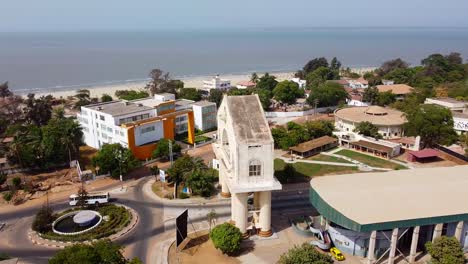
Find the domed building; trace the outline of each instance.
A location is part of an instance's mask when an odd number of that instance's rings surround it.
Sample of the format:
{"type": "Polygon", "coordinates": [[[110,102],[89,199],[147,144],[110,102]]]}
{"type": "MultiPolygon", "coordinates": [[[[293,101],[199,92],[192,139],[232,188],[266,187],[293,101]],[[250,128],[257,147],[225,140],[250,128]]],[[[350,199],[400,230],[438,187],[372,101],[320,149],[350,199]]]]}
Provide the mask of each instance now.
{"type": "Polygon", "coordinates": [[[403,136],[403,126],[407,121],[403,112],[394,109],[377,106],[367,106],[365,107],[354,107],[337,109],[335,112],[335,126],[337,130],[344,132],[353,132],[357,125],[362,122],[370,122],[378,128],[378,132],[385,138],[398,138],[403,136]]]}

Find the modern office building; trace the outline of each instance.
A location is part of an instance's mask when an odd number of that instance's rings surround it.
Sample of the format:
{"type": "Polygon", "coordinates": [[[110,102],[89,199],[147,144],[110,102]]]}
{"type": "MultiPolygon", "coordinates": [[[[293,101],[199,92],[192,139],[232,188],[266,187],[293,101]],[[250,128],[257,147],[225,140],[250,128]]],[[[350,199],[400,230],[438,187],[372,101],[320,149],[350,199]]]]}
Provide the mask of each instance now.
{"type": "Polygon", "coordinates": [[[398,255],[406,254],[405,258],[411,263],[415,262],[417,252],[423,251],[425,243],[433,240],[443,235],[456,237],[466,252],[468,248],[468,204],[464,202],[466,198],[466,190],[463,186],[468,186],[468,166],[455,166],[381,172],[364,173],[319,177],[311,179],[310,202],[324,220],[325,225],[324,229],[329,233],[333,244],[342,251],[349,254],[367,257],[368,263],[372,263],[387,258],[387,263],[393,264],[398,255]]]}
{"type": "Polygon", "coordinates": [[[163,138],[174,139],[176,134],[188,132],[188,142],[194,143],[194,114],[192,109],[176,110],[175,99],[174,94],[157,94],[153,97],[129,101],[116,101],[94,104],[81,107],[81,111],[77,115],[79,122],[83,129],[85,145],[100,149],[102,145],[109,143],[118,143],[130,149],[137,158],[142,159],[146,159],[150,157],[152,152],[155,148],[158,141],[163,138]]]}

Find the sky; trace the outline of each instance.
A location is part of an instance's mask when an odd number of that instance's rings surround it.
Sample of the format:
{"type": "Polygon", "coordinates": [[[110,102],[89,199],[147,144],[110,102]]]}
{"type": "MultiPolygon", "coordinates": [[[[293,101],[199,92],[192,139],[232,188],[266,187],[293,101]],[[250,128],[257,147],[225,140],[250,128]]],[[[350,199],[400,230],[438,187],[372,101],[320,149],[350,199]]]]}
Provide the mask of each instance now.
{"type": "Polygon", "coordinates": [[[0,32],[33,31],[100,31],[104,30],[119,31],[179,29],[230,28],[264,28],[287,27],[468,27],[468,1],[464,0],[356,0],[350,1],[344,0],[225,0],[96,0],[0,0],[1,14],[0,32]]]}

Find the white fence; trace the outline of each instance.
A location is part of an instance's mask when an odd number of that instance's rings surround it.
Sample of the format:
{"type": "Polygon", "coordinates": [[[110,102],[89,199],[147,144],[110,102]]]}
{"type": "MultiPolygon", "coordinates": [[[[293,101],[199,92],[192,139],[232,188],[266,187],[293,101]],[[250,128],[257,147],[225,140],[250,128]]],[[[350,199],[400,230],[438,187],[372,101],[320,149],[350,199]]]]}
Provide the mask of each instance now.
{"type": "MultiPolygon", "coordinates": [[[[310,109],[310,110],[303,111],[287,112],[265,112],[265,116],[268,118],[283,117],[300,117],[314,114],[315,113],[314,109],[310,109]]],[[[334,111],[337,107],[338,106],[334,106],[330,107],[326,107],[318,108],[316,109],[317,113],[325,112],[330,111],[334,111]]]]}

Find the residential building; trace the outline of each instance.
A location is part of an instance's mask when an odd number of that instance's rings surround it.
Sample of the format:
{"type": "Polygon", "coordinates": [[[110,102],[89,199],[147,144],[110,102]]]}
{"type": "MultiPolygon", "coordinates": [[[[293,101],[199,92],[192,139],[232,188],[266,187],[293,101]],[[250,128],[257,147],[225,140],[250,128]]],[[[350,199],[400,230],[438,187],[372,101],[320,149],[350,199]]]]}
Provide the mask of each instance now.
{"type": "Polygon", "coordinates": [[[152,97],[130,101],[116,101],[94,104],[81,107],[81,111],[77,115],[78,121],[83,129],[85,145],[100,149],[103,145],[109,143],[118,143],[130,149],[137,158],[142,159],[146,159],[150,157],[152,152],[155,148],[158,141],[163,138],[174,139],[175,135],[181,133],[188,132],[188,141],[194,143],[194,117],[192,109],[176,110],[174,98],[173,94],[160,94],[152,97]]]}
{"type": "Polygon", "coordinates": [[[254,88],[256,85],[257,84],[251,81],[243,81],[241,82],[240,82],[235,86],[239,89],[243,89],[254,88]]]}
{"type": "Polygon", "coordinates": [[[224,80],[219,77],[219,75],[216,76],[210,80],[204,80],[203,83],[203,88],[204,90],[219,89],[229,89],[231,88],[231,84],[230,80],[224,80]]]}
{"type": "Polygon", "coordinates": [[[382,82],[383,85],[394,85],[395,84],[393,80],[387,80],[383,79],[382,82]]]}
{"type": "Polygon", "coordinates": [[[414,88],[408,85],[404,84],[393,84],[389,85],[377,85],[377,88],[380,93],[385,92],[390,92],[393,94],[395,94],[397,100],[403,100],[408,94],[412,93],[412,92],[414,88]]]}
{"type": "Polygon", "coordinates": [[[216,103],[212,102],[204,101],[200,101],[192,104],[193,113],[194,113],[195,124],[195,128],[202,131],[207,131],[215,129],[217,126],[217,108],[216,103]]]}
{"type": "Polygon", "coordinates": [[[368,82],[368,81],[361,77],[362,78],[355,79],[351,79],[347,80],[348,84],[349,87],[353,89],[365,89],[369,87],[368,82]]]}
{"type": "Polygon", "coordinates": [[[298,87],[304,89],[306,89],[307,83],[307,81],[305,80],[303,80],[299,78],[292,78],[291,81],[296,83],[297,85],[298,83],[298,87]]]}
{"type": "Polygon", "coordinates": [[[454,124],[454,130],[459,134],[468,133],[468,102],[456,100],[452,98],[428,98],[425,100],[425,104],[433,104],[441,106],[446,108],[452,111],[453,118],[454,124]]]}
{"type": "Polygon", "coordinates": [[[366,107],[353,107],[337,109],[335,112],[335,126],[337,130],[345,132],[353,132],[358,124],[366,121],[371,123],[378,128],[378,133],[382,135],[385,138],[398,138],[403,136],[403,126],[407,121],[402,112],[394,109],[377,106],[370,106],[366,107]]]}

